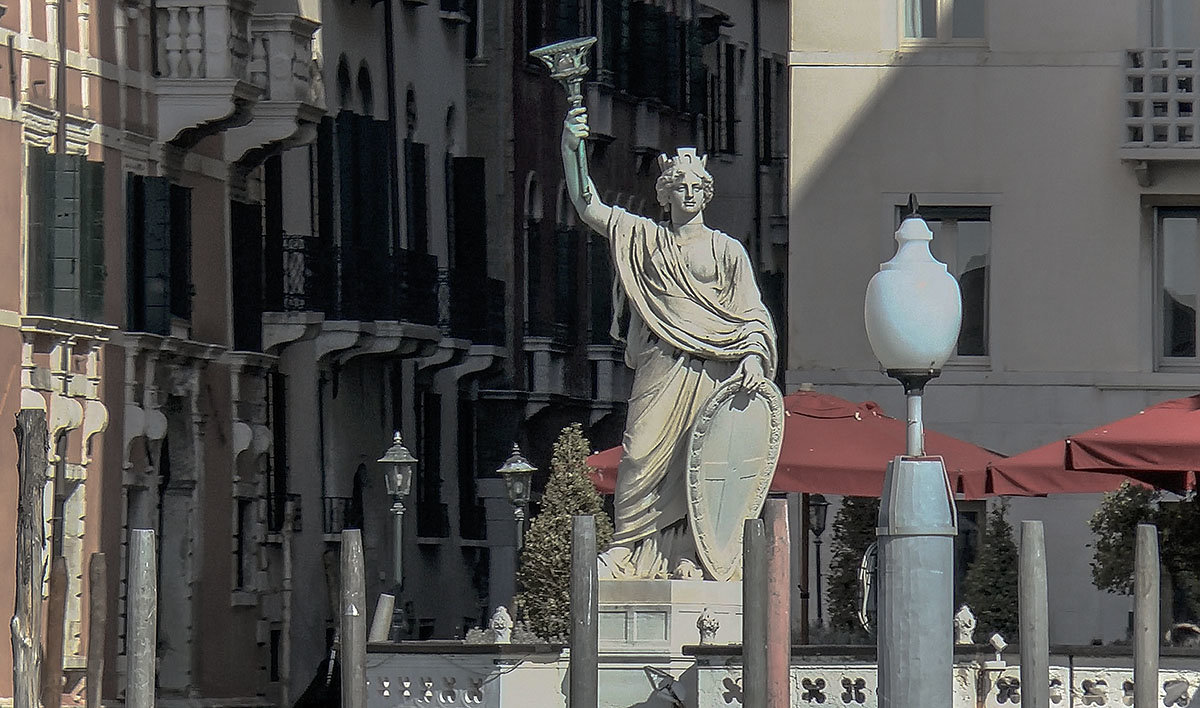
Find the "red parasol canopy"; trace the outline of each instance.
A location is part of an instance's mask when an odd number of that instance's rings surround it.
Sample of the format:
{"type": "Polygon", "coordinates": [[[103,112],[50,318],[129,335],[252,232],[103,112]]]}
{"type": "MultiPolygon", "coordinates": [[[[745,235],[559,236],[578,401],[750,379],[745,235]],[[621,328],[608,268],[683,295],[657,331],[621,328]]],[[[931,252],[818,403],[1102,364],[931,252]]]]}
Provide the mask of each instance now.
{"type": "Polygon", "coordinates": [[[991,467],[991,489],[998,494],[1045,494],[1058,492],[1107,491],[1114,489],[1126,480],[1173,491],[1184,491],[1195,487],[1195,471],[1200,468],[1200,395],[1161,402],[1135,415],[1112,422],[1006,459],[994,461],[991,467]]]}
{"type": "MultiPolygon", "coordinates": [[[[906,451],[906,422],[886,416],[875,402],[855,403],[827,394],[812,392],[796,392],[785,397],[785,428],[781,452],[771,491],[820,493],[859,496],[877,496],[881,493],[886,466],[892,458],[906,451]]],[[[943,456],[953,488],[970,500],[987,494],[987,465],[999,456],[976,445],[931,431],[926,431],[926,454],[943,456]]],[[[601,493],[612,493],[615,488],[616,472],[622,454],[619,446],[588,457],[588,464],[595,468],[593,478],[601,493]]]]}

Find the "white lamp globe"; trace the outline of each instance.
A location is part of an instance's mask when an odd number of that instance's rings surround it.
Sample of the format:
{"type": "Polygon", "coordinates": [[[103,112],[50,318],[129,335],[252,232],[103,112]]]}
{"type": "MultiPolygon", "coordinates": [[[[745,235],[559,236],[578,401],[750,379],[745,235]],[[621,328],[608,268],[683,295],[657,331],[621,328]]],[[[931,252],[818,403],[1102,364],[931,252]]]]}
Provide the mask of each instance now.
{"type": "Polygon", "coordinates": [[[888,374],[897,378],[923,375],[927,379],[936,376],[955,348],[958,339],[962,314],[961,296],[958,283],[947,271],[946,265],[934,259],[929,249],[933,236],[925,221],[917,214],[915,197],[910,196],[910,212],[894,235],[898,245],[894,258],[883,264],[868,284],[864,309],[867,335],[875,355],[888,374]]]}

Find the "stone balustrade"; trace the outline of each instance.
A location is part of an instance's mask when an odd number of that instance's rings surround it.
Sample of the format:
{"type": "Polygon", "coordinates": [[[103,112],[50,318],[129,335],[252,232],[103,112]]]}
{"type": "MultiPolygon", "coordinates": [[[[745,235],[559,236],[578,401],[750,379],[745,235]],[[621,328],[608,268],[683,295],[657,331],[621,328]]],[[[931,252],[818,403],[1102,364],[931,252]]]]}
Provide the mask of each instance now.
{"type": "MultiPolygon", "coordinates": [[[[569,653],[553,645],[475,645],[452,642],[408,642],[370,645],[367,666],[369,708],[449,706],[564,708],[569,653]]],[[[656,694],[647,678],[646,667],[656,667],[677,679],[669,688],[690,708],[725,708],[742,705],[740,651],[737,645],[709,645],[686,648],[685,656],[600,652],[600,706],[607,708],[673,705],[663,689],[656,694]]],[[[808,646],[794,648],[791,672],[791,706],[879,707],[874,647],[808,646]]],[[[1126,708],[1133,705],[1132,647],[1054,646],[1050,658],[1050,703],[1054,708],[1126,708]]],[[[999,662],[987,646],[957,647],[953,680],[954,708],[1020,708],[1022,697],[1017,647],[1007,647],[999,662]]],[[[1160,706],[1185,708],[1200,705],[1200,650],[1163,648],[1161,654],[1158,693],[1160,706]]]]}
{"type": "Polygon", "coordinates": [[[158,67],[161,77],[167,79],[246,79],[248,62],[250,55],[250,3],[245,0],[162,0],[157,4],[158,50],[158,67]]]}
{"type": "Polygon", "coordinates": [[[250,82],[264,91],[262,99],[270,101],[299,102],[320,105],[317,88],[317,72],[312,47],[312,37],[319,24],[294,14],[274,13],[253,16],[250,20],[250,60],[248,69],[250,82]]]}

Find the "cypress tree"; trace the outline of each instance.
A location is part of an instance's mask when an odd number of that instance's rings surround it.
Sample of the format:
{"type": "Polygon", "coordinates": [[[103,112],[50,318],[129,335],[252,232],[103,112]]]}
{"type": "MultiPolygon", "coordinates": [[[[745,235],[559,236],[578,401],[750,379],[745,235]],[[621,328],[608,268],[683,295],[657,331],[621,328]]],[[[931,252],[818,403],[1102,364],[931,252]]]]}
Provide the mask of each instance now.
{"type": "Polygon", "coordinates": [[[515,600],[518,615],[536,635],[546,640],[565,641],[570,634],[569,589],[572,515],[594,515],[596,519],[597,548],[600,553],[606,550],[611,542],[613,531],[612,522],[604,511],[601,497],[588,475],[587,457],[589,453],[589,443],[583,435],[581,425],[576,423],[563,429],[553,448],[550,476],[542,500],[540,513],[533,519],[525,536],[517,578],[519,590],[515,600]]]}
{"type": "Polygon", "coordinates": [[[988,637],[997,631],[1009,641],[1014,641],[1018,633],[1018,557],[1011,524],[1007,520],[1007,501],[994,506],[989,513],[976,559],[969,567],[964,579],[963,600],[971,609],[977,620],[976,636],[988,637]]]}
{"type": "Polygon", "coordinates": [[[876,540],[875,531],[879,509],[879,498],[845,497],[832,525],[832,534],[830,568],[826,584],[826,609],[831,631],[862,637],[867,637],[857,618],[860,603],[859,572],[861,561],[866,550],[876,540]]]}

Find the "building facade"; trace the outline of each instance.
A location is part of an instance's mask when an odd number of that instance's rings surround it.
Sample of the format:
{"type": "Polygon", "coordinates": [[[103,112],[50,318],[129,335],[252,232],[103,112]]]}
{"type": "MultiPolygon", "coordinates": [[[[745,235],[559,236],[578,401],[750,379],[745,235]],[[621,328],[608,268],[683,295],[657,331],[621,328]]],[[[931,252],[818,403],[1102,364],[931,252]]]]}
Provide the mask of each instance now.
{"type": "MultiPolygon", "coordinates": [[[[120,699],[126,679],[126,541],[132,529],[153,528],[158,536],[159,603],[157,693],[163,706],[212,699],[228,705],[261,705],[277,680],[270,604],[280,591],[265,575],[266,501],[271,468],[270,381],[275,359],[244,343],[237,321],[232,256],[238,239],[261,238],[262,161],[272,153],[309,139],[324,110],[313,61],[312,37],[318,26],[293,5],[234,1],[73,3],[27,0],[2,7],[0,34],[9,47],[6,92],[0,99],[0,143],[6,172],[4,199],[3,351],[8,383],[2,406],[7,417],[24,409],[45,410],[50,446],[43,497],[47,540],[40,558],[14,558],[18,450],[14,437],[1,442],[7,500],[1,571],[11,577],[18,561],[49,566],[51,557],[65,559],[64,691],[80,689],[89,643],[104,642],[106,699],[120,699]],[[88,596],[101,591],[109,608],[106,634],[90,637],[88,596]],[[89,586],[88,571],[94,552],[104,552],[109,573],[103,588],[89,586]]],[[[0,657],[0,695],[12,696],[10,647],[0,657]]],[[[13,601],[14,584],[0,585],[0,597],[13,601]]],[[[38,596],[57,596],[48,579],[38,596]]]]}
{"type": "MultiPolygon", "coordinates": [[[[867,280],[894,251],[893,234],[910,191],[916,193],[935,236],[932,250],[959,280],[963,295],[963,329],[955,354],[929,389],[925,406],[928,426],[1004,453],[1015,453],[1135,412],[1156,401],[1193,393],[1199,383],[1195,341],[1196,184],[1200,184],[1200,152],[1191,123],[1198,21],[1191,4],[1153,0],[1129,0],[1105,4],[968,1],[882,0],[847,8],[822,0],[793,1],[790,46],[790,353],[788,385],[808,383],[855,400],[874,399],[894,414],[903,410],[902,391],[879,372],[861,321],[867,280]]],[[[1088,520],[1099,497],[1060,495],[1046,499],[1013,499],[1011,518],[1044,520],[1050,578],[1051,642],[1078,643],[1123,639],[1128,625],[1129,599],[1099,593],[1091,584],[1088,520]]]]}

